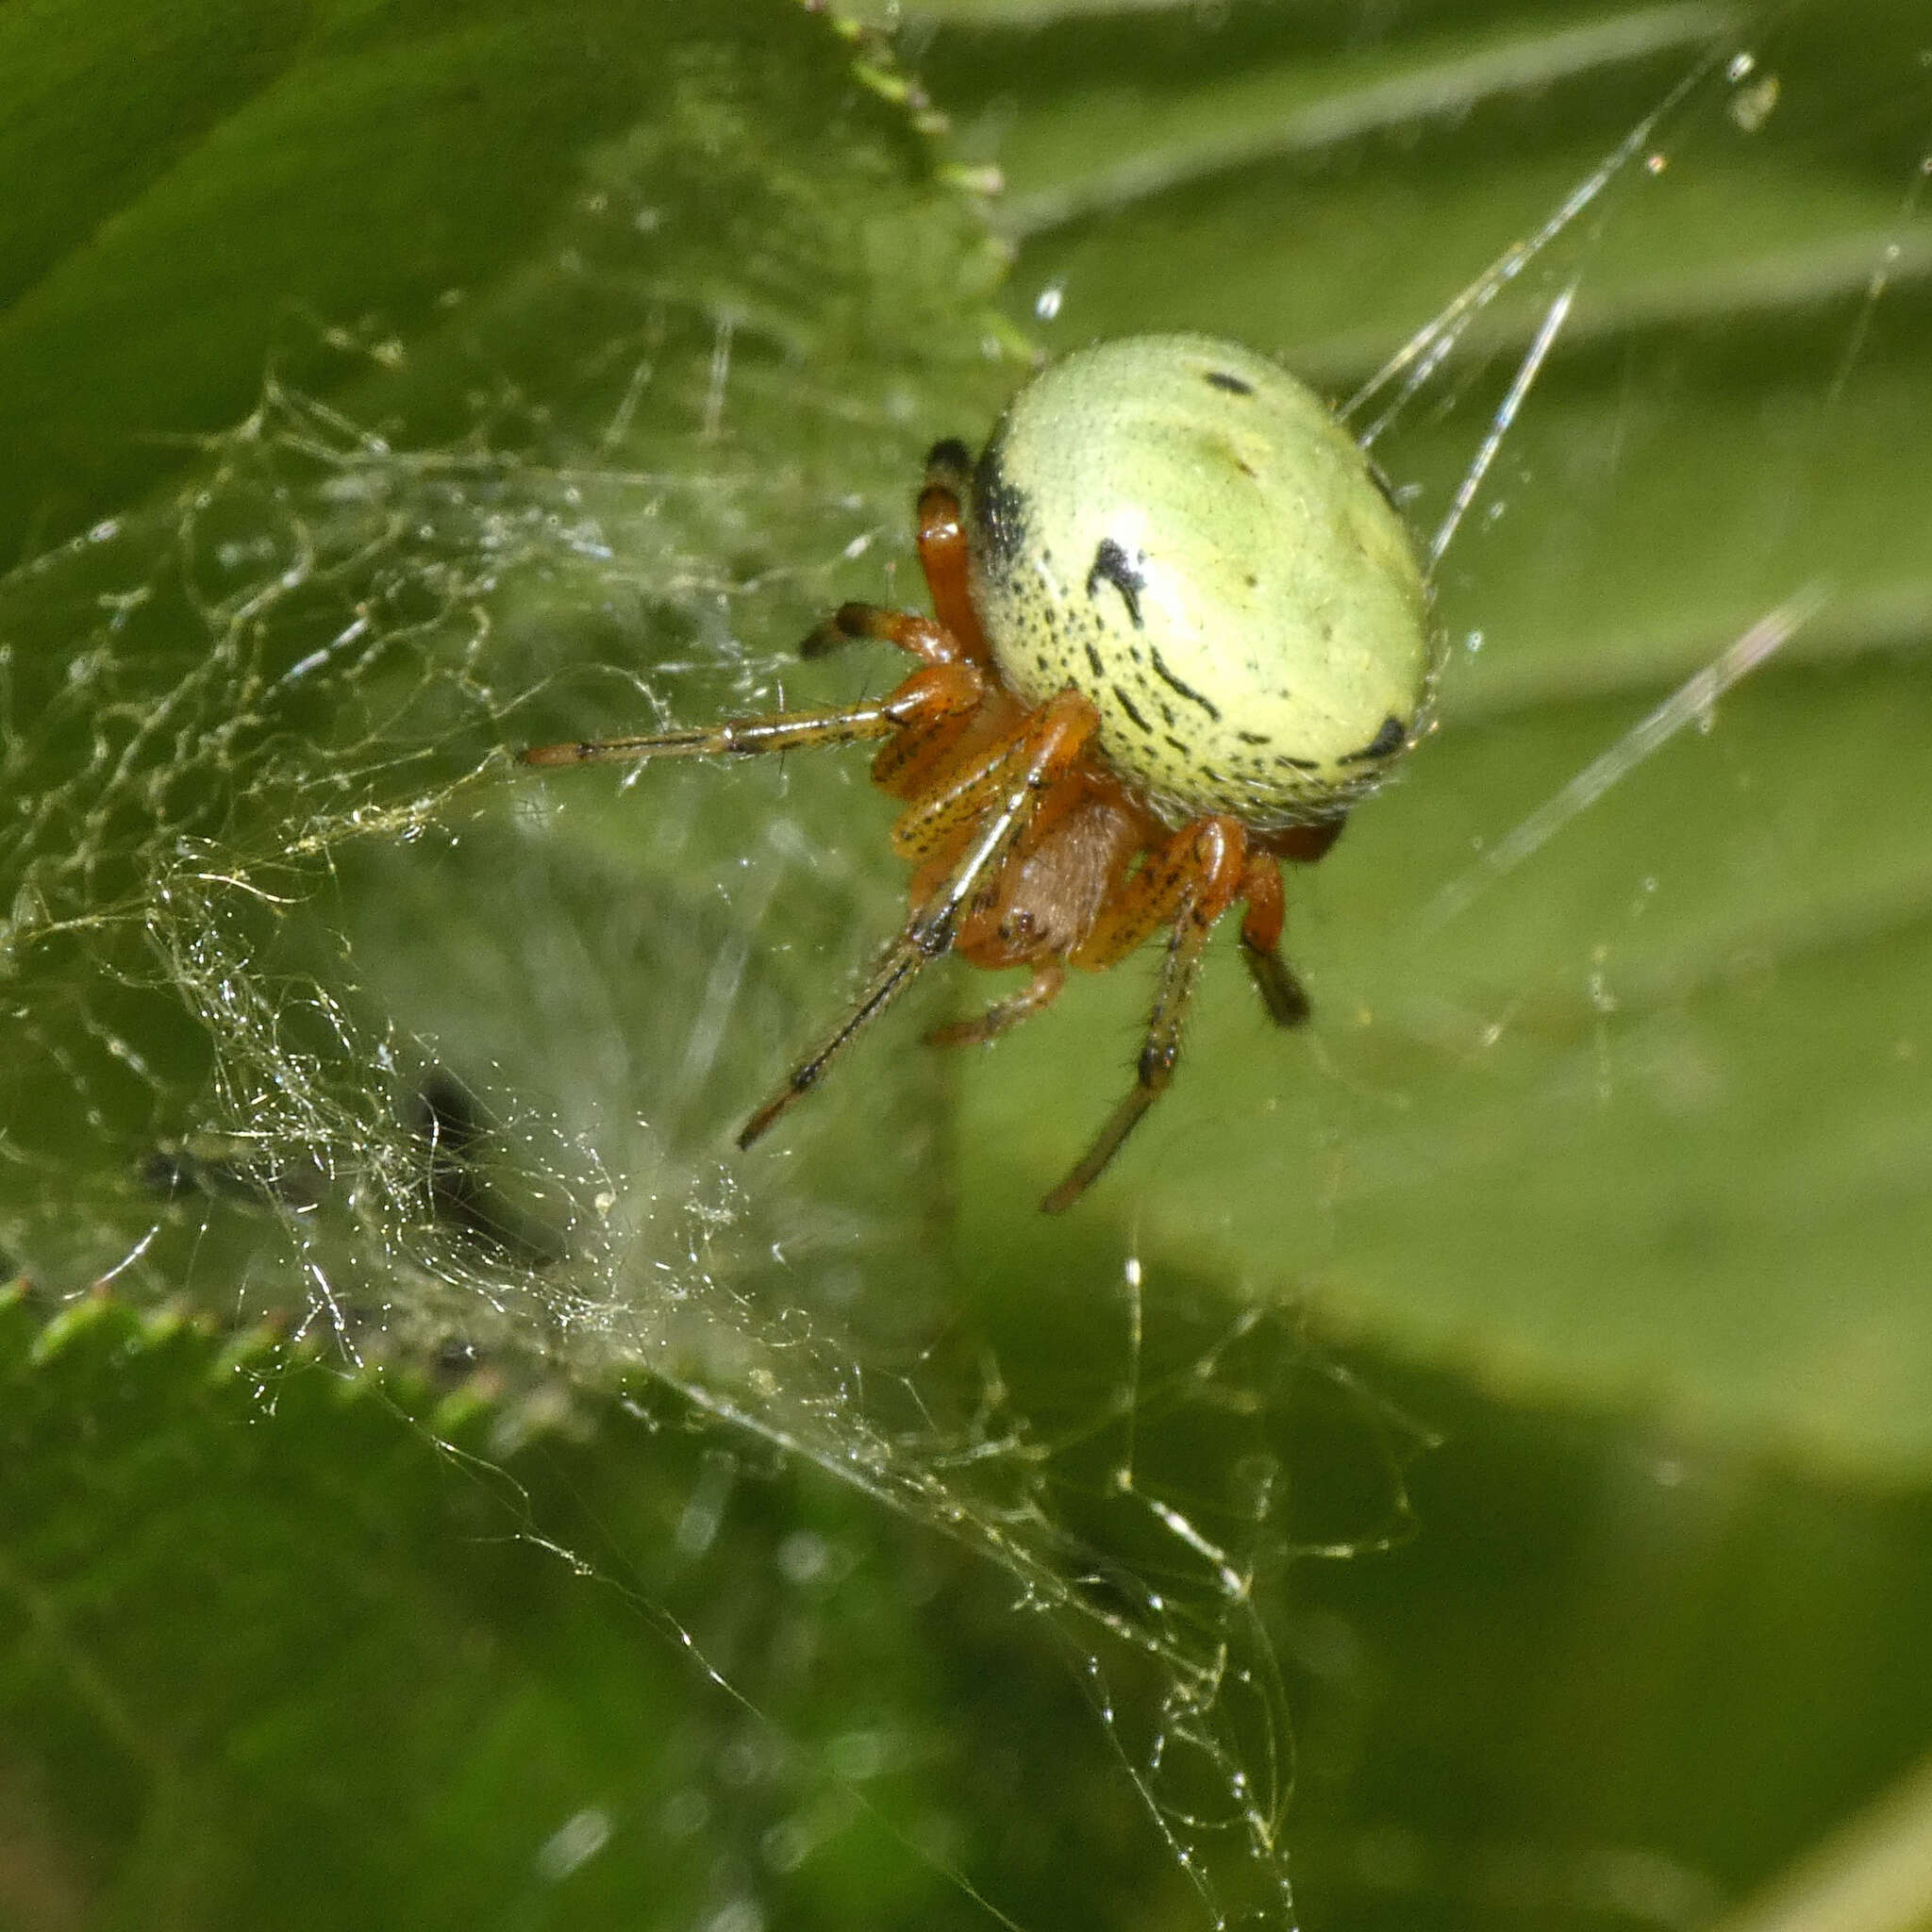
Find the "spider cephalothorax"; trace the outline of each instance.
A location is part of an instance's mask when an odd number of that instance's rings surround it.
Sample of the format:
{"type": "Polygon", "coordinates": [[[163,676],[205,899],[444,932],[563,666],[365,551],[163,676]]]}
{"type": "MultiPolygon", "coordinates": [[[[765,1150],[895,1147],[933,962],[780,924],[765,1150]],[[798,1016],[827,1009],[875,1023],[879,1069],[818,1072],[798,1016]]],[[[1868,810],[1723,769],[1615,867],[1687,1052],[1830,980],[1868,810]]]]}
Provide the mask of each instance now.
{"type": "Polygon", "coordinates": [[[1059,1212],[1095,1178],[1174,1073],[1187,997],[1211,929],[1240,901],[1242,953],[1272,1019],[1287,1027],[1307,1020],[1309,1003],[1279,950],[1285,906],[1279,862],[1317,860],[1339,835],[1346,811],[1417,739],[1430,669],[1425,591],[1404,525],[1360,451],[1317,397],[1270,362],[1232,343],[1186,335],[1129,338],[1068,356],[1020,391],[975,464],[957,441],[936,446],[917,505],[917,541],[934,617],[847,603],[806,641],[808,656],[861,639],[892,642],[920,664],[884,699],[837,709],[784,713],[645,737],[544,746],[522,755],[531,764],[768,751],[882,739],[872,775],[905,805],[891,838],[912,870],[909,917],[841,1023],[749,1121],[739,1144],[757,1140],[929,959],[952,951],[981,967],[1030,969],[1025,987],[932,1037],[942,1043],[988,1041],[1058,995],[1069,967],[1108,968],[1164,927],[1169,934],[1136,1081],[1086,1155],[1041,1205],[1059,1212]]]}

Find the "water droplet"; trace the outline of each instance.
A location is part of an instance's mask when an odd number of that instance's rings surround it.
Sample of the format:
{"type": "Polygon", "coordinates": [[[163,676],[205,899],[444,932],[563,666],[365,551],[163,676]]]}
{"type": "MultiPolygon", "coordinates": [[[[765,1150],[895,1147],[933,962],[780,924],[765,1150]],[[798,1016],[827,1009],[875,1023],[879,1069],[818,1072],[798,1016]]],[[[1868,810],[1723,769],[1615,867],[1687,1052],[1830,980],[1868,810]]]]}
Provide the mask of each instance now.
{"type": "Polygon", "coordinates": [[[540,1874],[552,1883],[560,1882],[602,1850],[610,1836],[610,1822],[607,1813],[594,1807],[581,1810],[570,1819],[540,1847],[535,1857],[540,1874]]]}
{"type": "Polygon", "coordinates": [[[1730,103],[1731,119],[1743,132],[1754,133],[1763,126],[1777,104],[1780,89],[1778,78],[1772,74],[1738,92],[1730,103]]]}

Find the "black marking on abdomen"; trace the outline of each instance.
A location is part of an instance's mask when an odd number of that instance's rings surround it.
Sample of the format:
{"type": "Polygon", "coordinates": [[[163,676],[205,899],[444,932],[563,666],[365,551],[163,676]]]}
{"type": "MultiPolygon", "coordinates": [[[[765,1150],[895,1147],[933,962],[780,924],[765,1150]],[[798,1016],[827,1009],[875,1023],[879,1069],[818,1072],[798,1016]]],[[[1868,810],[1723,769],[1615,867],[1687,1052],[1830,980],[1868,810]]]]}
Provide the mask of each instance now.
{"type": "Polygon", "coordinates": [[[1265,745],[1273,741],[1266,735],[1244,730],[1237,731],[1237,738],[1242,742],[1253,745],[1265,745]]]}
{"type": "Polygon", "coordinates": [[[1205,377],[1208,384],[1229,393],[1246,396],[1254,394],[1254,385],[1235,375],[1221,371],[1208,371],[1205,377]]]}
{"type": "Polygon", "coordinates": [[[1152,728],[1137,709],[1125,692],[1117,685],[1112,688],[1113,695],[1136,726],[1143,733],[1151,735],[1152,728]]]}
{"type": "Polygon", "coordinates": [[[1009,570],[1027,542],[1030,507],[1024,492],[1009,484],[1004,473],[998,442],[996,439],[986,445],[972,476],[972,509],[987,560],[997,569],[1009,570]]]}
{"type": "Polygon", "coordinates": [[[1138,595],[1145,581],[1137,563],[1114,540],[1107,538],[1099,543],[1084,587],[1090,599],[1095,597],[1097,585],[1102,582],[1111,583],[1119,591],[1125,605],[1132,624],[1137,630],[1143,627],[1138,595]]]}
{"type": "Polygon", "coordinates": [[[1104,679],[1106,675],[1105,665],[1092,641],[1089,639],[1083,641],[1086,655],[1092,673],[1096,679],[1104,679]]]}
{"type": "Polygon", "coordinates": [[[1220,722],[1222,714],[1219,709],[1210,700],[1186,684],[1165,664],[1157,648],[1150,647],[1152,666],[1157,675],[1177,693],[1201,707],[1213,721],[1220,722]]]}
{"type": "Polygon", "coordinates": [[[1407,728],[1402,720],[1392,715],[1387,717],[1369,744],[1361,749],[1342,756],[1338,761],[1344,764],[1386,758],[1402,748],[1407,739],[1407,728]]]}

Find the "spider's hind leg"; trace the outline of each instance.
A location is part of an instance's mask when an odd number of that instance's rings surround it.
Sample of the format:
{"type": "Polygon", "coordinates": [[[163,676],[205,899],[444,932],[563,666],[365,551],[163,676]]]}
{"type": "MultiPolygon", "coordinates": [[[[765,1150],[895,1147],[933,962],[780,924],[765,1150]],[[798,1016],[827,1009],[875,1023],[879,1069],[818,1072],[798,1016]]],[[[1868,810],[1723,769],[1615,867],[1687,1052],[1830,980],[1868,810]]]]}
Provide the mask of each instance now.
{"type": "Polygon", "coordinates": [[[1239,891],[1248,904],[1239,930],[1244,960],[1270,1017],[1278,1026],[1292,1027],[1307,1024],[1312,1011],[1307,992],[1279,949],[1285,916],[1285,898],[1278,860],[1258,852],[1248,858],[1239,891]]]}
{"type": "Polygon", "coordinates": [[[1124,957],[1164,919],[1172,921],[1143,1045],[1137,1063],[1135,1082],[1084,1156],[1041,1204],[1044,1212],[1062,1213],[1098,1177],[1141,1118],[1170,1084],[1179,1057],[1184,1015],[1213,925],[1240,895],[1247,874],[1245,835],[1239,820],[1208,816],[1184,828],[1150,856],[1129,882],[1113,911],[1075,957],[1083,963],[1106,964],[1124,957]]]}

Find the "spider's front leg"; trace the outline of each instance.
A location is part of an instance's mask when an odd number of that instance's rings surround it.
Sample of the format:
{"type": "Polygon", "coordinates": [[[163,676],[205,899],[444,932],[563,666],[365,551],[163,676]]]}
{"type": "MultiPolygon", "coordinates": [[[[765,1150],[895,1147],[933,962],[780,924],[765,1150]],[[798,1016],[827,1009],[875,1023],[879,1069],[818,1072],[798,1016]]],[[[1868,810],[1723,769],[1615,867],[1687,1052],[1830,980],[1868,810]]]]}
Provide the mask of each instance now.
{"type": "Polygon", "coordinates": [[[815,1086],[838,1053],[908,984],[921,967],[950,950],[963,916],[998,875],[1041,808],[1085,751],[1099,723],[1091,702],[1067,690],[1018,723],[958,771],[945,770],[933,790],[908,808],[894,828],[893,844],[916,864],[913,909],[899,937],[883,956],[845,1018],[823,1043],[798,1063],[777,1092],[751,1117],[738,1138],[744,1148],[766,1132],[793,1102],[815,1086]]]}
{"type": "Polygon", "coordinates": [[[792,711],[721,721],[718,724],[599,741],[575,741],[527,748],[518,754],[520,762],[537,766],[648,759],[653,758],[739,755],[828,746],[907,734],[925,734],[970,716],[983,702],[988,687],[976,668],[962,662],[937,662],[915,672],[886,697],[849,707],[792,711]]]}

